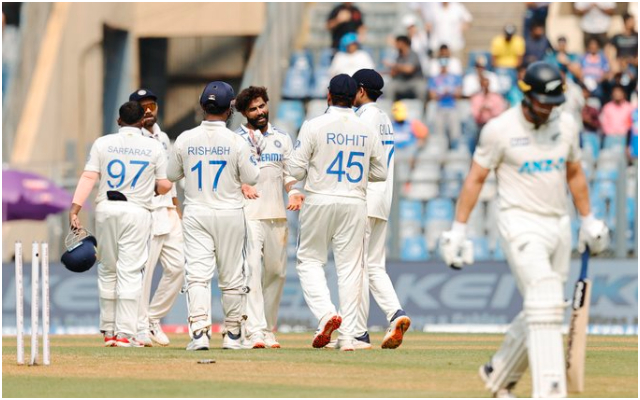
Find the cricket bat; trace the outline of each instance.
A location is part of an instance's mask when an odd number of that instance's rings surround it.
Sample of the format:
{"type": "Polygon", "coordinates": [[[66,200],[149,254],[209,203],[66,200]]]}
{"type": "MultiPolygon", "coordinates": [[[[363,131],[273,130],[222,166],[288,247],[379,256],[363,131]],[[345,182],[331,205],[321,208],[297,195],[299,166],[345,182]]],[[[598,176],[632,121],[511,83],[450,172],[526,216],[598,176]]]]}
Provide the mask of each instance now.
{"type": "Polygon", "coordinates": [[[587,272],[589,257],[589,250],[588,246],[582,255],[581,270],[580,275],[575,287],[572,305],[572,313],[570,322],[566,362],[567,378],[567,391],[574,393],[581,393],[584,389],[584,377],[586,350],[587,329],[589,318],[589,312],[592,283],[587,277],[587,272]]]}

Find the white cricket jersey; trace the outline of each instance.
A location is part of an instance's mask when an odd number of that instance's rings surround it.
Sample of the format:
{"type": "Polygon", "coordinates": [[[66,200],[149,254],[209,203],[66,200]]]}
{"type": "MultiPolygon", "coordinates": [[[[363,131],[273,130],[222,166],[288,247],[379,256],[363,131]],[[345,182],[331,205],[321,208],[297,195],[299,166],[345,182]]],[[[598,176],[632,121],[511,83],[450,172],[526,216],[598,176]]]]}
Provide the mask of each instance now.
{"type": "Polygon", "coordinates": [[[487,123],[481,132],[478,145],[474,154],[474,161],[484,168],[495,169],[498,186],[499,205],[501,210],[516,208],[543,215],[560,216],[566,215],[568,208],[566,178],[566,162],[579,162],[581,155],[579,144],[578,127],[569,113],[554,111],[549,122],[537,129],[525,119],[521,105],[517,105],[487,123]]]}
{"type": "Polygon", "coordinates": [[[363,105],[355,112],[361,119],[372,127],[375,132],[379,134],[380,139],[383,146],[387,168],[388,170],[386,182],[369,182],[367,189],[367,200],[368,216],[377,218],[387,221],[390,212],[393,194],[394,170],[394,134],[391,121],[385,112],[381,110],[375,102],[371,102],[363,105]]]}
{"type": "MultiPolygon", "coordinates": [[[[150,132],[143,127],[142,130],[143,135],[159,141],[161,144],[168,160],[170,148],[170,140],[167,134],[161,130],[157,123],[152,128],[153,132],[150,132]]],[[[172,185],[171,191],[163,195],[154,196],[152,200],[152,209],[155,209],[163,207],[170,208],[175,208],[172,198],[177,197],[176,185],[172,185]]]]}
{"type": "MultiPolygon", "coordinates": [[[[266,145],[260,156],[260,177],[255,187],[260,197],[254,200],[245,199],[245,214],[247,219],[255,220],[262,219],[273,219],[286,218],[285,206],[283,193],[284,185],[295,182],[295,178],[291,177],[287,171],[286,164],[290,158],[293,147],[292,141],[289,135],[268,124],[267,131],[263,134],[266,145]]],[[[250,144],[249,130],[246,126],[242,125],[236,132],[250,144]]]]}
{"type": "Polygon", "coordinates": [[[308,193],[354,198],[366,200],[367,182],[381,182],[387,178],[387,168],[385,155],[379,135],[368,125],[358,118],[352,109],[331,106],[325,114],[305,122],[301,128],[289,165],[290,174],[299,181],[306,178],[305,189],[308,193]]]}
{"type": "Polygon", "coordinates": [[[100,179],[96,203],[99,203],[107,199],[107,191],[118,191],[126,197],[128,202],[150,209],[157,179],[166,179],[167,160],[161,144],[157,141],[143,136],[141,129],[133,127],[121,127],[117,133],[111,134],[98,138],[92,146],[89,158],[83,170],[100,173],[100,179]]]}
{"type": "Polygon", "coordinates": [[[168,176],[171,181],[176,181],[185,177],[185,206],[195,205],[217,209],[234,209],[243,208],[244,200],[241,190],[241,184],[256,185],[260,170],[247,142],[240,136],[227,128],[223,121],[203,121],[200,126],[184,132],[178,137],[174,144],[169,161],[168,176]]]}

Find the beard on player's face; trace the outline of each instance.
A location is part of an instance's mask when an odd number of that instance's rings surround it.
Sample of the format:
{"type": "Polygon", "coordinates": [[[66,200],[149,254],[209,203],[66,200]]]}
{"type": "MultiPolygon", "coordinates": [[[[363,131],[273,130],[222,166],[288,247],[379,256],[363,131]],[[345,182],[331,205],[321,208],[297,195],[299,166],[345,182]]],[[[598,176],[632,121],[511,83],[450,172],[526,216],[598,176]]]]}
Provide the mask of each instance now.
{"type": "Polygon", "coordinates": [[[152,128],[157,121],[157,117],[154,115],[150,113],[146,113],[143,117],[143,126],[148,130],[152,128]]]}
{"type": "Polygon", "coordinates": [[[264,112],[264,113],[254,118],[247,118],[248,123],[255,128],[262,130],[264,128],[268,125],[269,119],[269,114],[268,112],[264,112]]]}

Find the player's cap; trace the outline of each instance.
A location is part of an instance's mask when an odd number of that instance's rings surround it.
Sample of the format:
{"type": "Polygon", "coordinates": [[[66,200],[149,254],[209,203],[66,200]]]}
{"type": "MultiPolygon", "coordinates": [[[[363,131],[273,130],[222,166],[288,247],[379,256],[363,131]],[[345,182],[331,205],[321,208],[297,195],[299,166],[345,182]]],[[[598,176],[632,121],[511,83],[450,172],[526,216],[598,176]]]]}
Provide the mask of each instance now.
{"type": "Polygon", "coordinates": [[[232,87],[228,83],[221,81],[214,81],[207,84],[200,97],[200,104],[203,106],[208,103],[212,103],[219,108],[226,108],[230,107],[232,102],[235,97],[235,93],[232,87]]]}
{"type": "Polygon", "coordinates": [[[529,95],[541,103],[546,104],[559,105],[565,101],[564,88],[564,82],[560,71],[554,66],[547,62],[539,61],[531,64],[527,67],[524,78],[517,83],[525,95],[529,95]]]}
{"type": "Polygon", "coordinates": [[[509,24],[504,27],[504,32],[507,36],[511,36],[515,34],[516,33],[516,29],[515,25],[511,24],[509,24]]]}
{"type": "Polygon", "coordinates": [[[151,91],[147,89],[141,88],[133,92],[129,97],[129,101],[134,101],[138,102],[144,99],[152,99],[157,102],[157,96],[151,91]]]}
{"type": "Polygon", "coordinates": [[[333,95],[351,97],[355,97],[357,90],[357,83],[353,78],[346,74],[340,74],[333,77],[330,82],[329,87],[329,93],[333,95]]]}
{"type": "Polygon", "coordinates": [[[372,69],[361,69],[354,73],[353,78],[358,86],[379,91],[384,87],[384,81],[382,77],[379,73],[372,69]]]}

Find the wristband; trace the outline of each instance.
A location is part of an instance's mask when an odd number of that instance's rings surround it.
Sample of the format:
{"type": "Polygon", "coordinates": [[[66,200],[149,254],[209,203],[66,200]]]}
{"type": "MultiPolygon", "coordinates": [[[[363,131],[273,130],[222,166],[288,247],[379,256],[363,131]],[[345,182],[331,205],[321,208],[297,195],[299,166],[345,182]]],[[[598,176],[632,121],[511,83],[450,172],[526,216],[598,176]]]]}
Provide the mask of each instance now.
{"type": "Polygon", "coordinates": [[[459,221],[454,221],[451,230],[452,232],[463,235],[463,236],[466,235],[466,230],[467,226],[465,223],[457,222],[459,221]]]}

